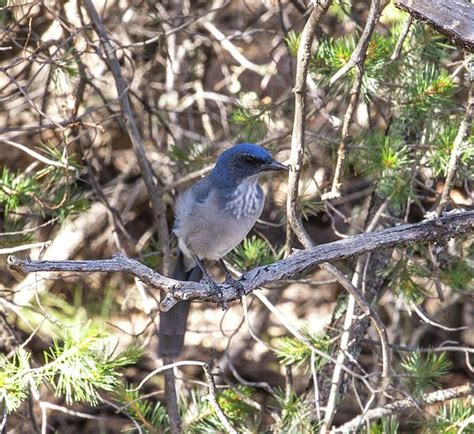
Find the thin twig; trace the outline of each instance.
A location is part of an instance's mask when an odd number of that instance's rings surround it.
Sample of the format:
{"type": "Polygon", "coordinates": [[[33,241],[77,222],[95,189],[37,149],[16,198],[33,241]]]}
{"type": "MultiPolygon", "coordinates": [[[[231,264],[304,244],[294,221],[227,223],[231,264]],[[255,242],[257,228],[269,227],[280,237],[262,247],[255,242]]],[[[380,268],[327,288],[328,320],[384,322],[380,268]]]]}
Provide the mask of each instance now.
{"type": "Polygon", "coordinates": [[[269,73],[271,66],[267,65],[258,65],[250,61],[244,56],[240,52],[236,46],[230,42],[230,41],[214,24],[207,20],[201,18],[200,23],[221,45],[241,66],[263,76],[269,73]]]}
{"type": "Polygon", "coordinates": [[[100,41],[107,57],[110,69],[114,78],[117,93],[124,119],[124,123],[133,146],[137,159],[150,199],[159,231],[159,239],[160,249],[163,255],[163,273],[168,275],[170,262],[169,234],[164,205],[162,199],[162,192],[159,186],[155,183],[154,176],[145,152],[145,145],[141,136],[133,114],[128,96],[128,87],[124,80],[119,62],[103,24],[91,0],[84,0],[84,5],[96,31],[100,38],[100,41]]]}
{"type": "Polygon", "coordinates": [[[363,63],[361,63],[356,65],[354,78],[350,93],[350,100],[344,117],[340,141],[337,153],[337,160],[333,178],[333,182],[330,191],[321,196],[323,200],[327,200],[341,197],[342,177],[347,151],[347,147],[350,138],[349,131],[358,102],[361,90],[363,76],[364,74],[363,63]]]}
{"type": "Polygon", "coordinates": [[[216,394],[216,388],[214,378],[208,364],[200,361],[186,360],[165,365],[154,370],[145,377],[136,388],[129,390],[134,391],[140,390],[147,381],[157,374],[166,370],[172,369],[176,367],[193,365],[191,366],[200,366],[203,370],[208,381],[209,394],[208,398],[211,405],[214,409],[219,419],[229,433],[236,434],[238,433],[232,426],[225,415],[217,401],[216,394]]]}
{"type": "MultiPolygon", "coordinates": [[[[355,299],[351,294],[348,299],[343,327],[343,332],[340,338],[339,345],[339,349],[337,357],[337,362],[335,365],[331,380],[331,386],[325,410],[324,420],[321,426],[320,431],[321,434],[325,434],[331,426],[336,410],[336,404],[339,393],[340,384],[341,384],[343,376],[343,370],[348,369],[344,364],[346,357],[347,350],[349,347],[350,331],[354,318],[356,304],[355,299]]],[[[352,281],[353,286],[359,285],[359,280],[363,267],[363,262],[360,258],[357,262],[352,281]]]]}
{"type": "MultiPolygon", "coordinates": [[[[304,147],[306,100],[307,77],[311,55],[311,49],[316,28],[320,20],[327,10],[331,2],[330,0],[325,0],[314,6],[306,23],[301,36],[297,54],[297,65],[296,70],[295,85],[293,90],[295,98],[295,109],[291,142],[291,152],[289,162],[290,171],[289,172],[287,204],[287,236],[285,248],[286,257],[291,253],[292,235],[293,231],[298,231],[299,225],[294,223],[298,221],[297,210],[297,204],[299,180],[304,151],[304,147]]],[[[299,231],[302,233],[295,233],[300,238],[305,238],[305,231],[299,231]]]]}
{"type": "MultiPolygon", "coordinates": [[[[402,352],[419,352],[423,353],[436,352],[463,352],[466,354],[474,354],[474,348],[472,347],[451,346],[447,345],[444,346],[442,345],[438,347],[422,348],[418,347],[389,344],[390,348],[397,351],[402,352]]],[[[379,342],[368,339],[364,339],[360,342],[377,346],[381,344],[379,342]]]]}
{"type": "Polygon", "coordinates": [[[411,25],[413,21],[413,17],[409,14],[407,18],[405,21],[402,29],[393,52],[390,58],[390,60],[395,61],[399,59],[403,45],[409,32],[411,25]]]}
{"type": "Polygon", "coordinates": [[[50,239],[49,241],[33,243],[21,245],[13,247],[5,248],[0,249],[0,255],[11,254],[21,251],[28,250],[36,248],[43,248],[48,247],[51,243],[50,239]]]}
{"type": "MultiPolygon", "coordinates": [[[[307,345],[311,350],[313,352],[322,358],[331,362],[336,365],[339,363],[338,360],[329,355],[317,348],[296,328],[289,323],[281,312],[274,306],[270,303],[266,297],[262,296],[262,294],[258,292],[255,292],[254,295],[277,317],[282,324],[293,336],[301,342],[307,345]]],[[[370,391],[374,390],[363,376],[342,365],[340,368],[343,371],[362,381],[370,391]]]]}
{"type": "Polygon", "coordinates": [[[337,160],[333,178],[333,182],[330,191],[322,196],[323,201],[340,197],[342,184],[342,178],[347,151],[347,147],[350,138],[349,131],[359,101],[364,73],[364,64],[367,54],[369,43],[381,12],[380,7],[380,0],[372,0],[366,25],[357,46],[353,52],[348,62],[334,74],[330,81],[332,85],[341,77],[355,67],[355,72],[352,85],[350,92],[350,100],[344,116],[343,124],[341,134],[341,139],[337,153],[337,160]]]}
{"type": "Polygon", "coordinates": [[[453,186],[453,182],[456,174],[458,164],[461,157],[468,144],[468,137],[473,122],[474,110],[474,81],[470,81],[467,104],[463,121],[462,121],[454,141],[448,166],[448,170],[439,202],[433,214],[435,217],[441,214],[447,204],[451,190],[453,186]]]}
{"type": "Polygon", "coordinates": [[[372,0],[367,21],[362,34],[356,47],[352,53],[349,61],[332,76],[330,80],[330,84],[334,84],[339,78],[348,73],[351,69],[357,65],[362,66],[365,60],[369,43],[381,12],[380,7],[380,0],[372,0]]]}
{"type": "Polygon", "coordinates": [[[366,316],[368,316],[373,324],[381,340],[383,368],[382,371],[382,377],[386,377],[389,375],[390,357],[388,338],[385,326],[376,312],[370,306],[361,292],[334,266],[328,263],[324,263],[320,267],[332,274],[354,298],[357,303],[366,316]]]}
{"type": "Polygon", "coordinates": [[[39,161],[47,165],[59,168],[63,168],[69,170],[75,170],[74,166],[70,166],[66,163],[59,161],[52,160],[31,149],[24,145],[5,138],[0,138],[0,142],[1,142],[14,147],[29,155],[39,161]]]}
{"type": "Polygon", "coordinates": [[[445,326],[431,319],[413,302],[412,303],[411,301],[410,306],[418,315],[424,322],[440,329],[447,331],[459,331],[468,329],[468,327],[467,326],[459,327],[451,327],[445,326]]]}
{"type": "Polygon", "coordinates": [[[61,412],[67,414],[71,416],[87,419],[94,420],[104,420],[111,417],[103,416],[97,416],[69,409],[65,407],[61,406],[45,401],[39,401],[40,408],[48,409],[61,412]]]}

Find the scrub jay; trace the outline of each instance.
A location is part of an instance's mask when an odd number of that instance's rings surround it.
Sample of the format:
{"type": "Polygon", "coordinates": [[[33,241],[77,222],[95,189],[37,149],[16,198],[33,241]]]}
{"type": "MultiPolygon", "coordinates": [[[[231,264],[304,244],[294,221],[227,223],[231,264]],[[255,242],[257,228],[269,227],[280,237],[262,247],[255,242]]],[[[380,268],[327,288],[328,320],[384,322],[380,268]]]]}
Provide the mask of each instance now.
{"type": "MultiPolygon", "coordinates": [[[[224,270],[227,283],[238,285],[225,266],[222,258],[242,241],[251,229],[262,212],[264,204],[264,193],[258,182],[258,177],[262,172],[287,170],[286,166],[274,160],[268,151],[258,145],[247,143],[240,143],[225,151],[219,156],[211,173],[182,194],[178,199],[176,209],[176,218],[173,230],[178,239],[178,261],[172,277],[184,281],[204,281],[212,287],[217,286],[205,269],[201,261],[206,259],[218,261],[224,270]]],[[[182,351],[190,300],[178,302],[169,312],[160,312],[159,343],[159,357],[177,357],[182,351]]]]}

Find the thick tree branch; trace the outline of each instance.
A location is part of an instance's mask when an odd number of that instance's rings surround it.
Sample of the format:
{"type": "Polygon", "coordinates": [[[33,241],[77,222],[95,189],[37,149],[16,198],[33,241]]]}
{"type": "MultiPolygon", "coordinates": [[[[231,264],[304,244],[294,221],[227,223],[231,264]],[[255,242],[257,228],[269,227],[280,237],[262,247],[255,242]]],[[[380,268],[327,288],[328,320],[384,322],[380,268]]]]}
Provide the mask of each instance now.
{"type": "MultiPolygon", "coordinates": [[[[413,243],[423,243],[435,241],[441,241],[474,231],[474,211],[458,213],[452,213],[440,218],[391,228],[378,232],[365,233],[331,243],[316,246],[310,249],[298,252],[286,258],[269,265],[258,267],[242,275],[239,281],[242,285],[246,294],[268,283],[291,277],[310,268],[323,263],[360,255],[396,246],[400,247],[413,243]]],[[[219,303],[235,300],[239,298],[238,289],[226,284],[219,285],[223,296],[218,295],[203,283],[177,281],[163,276],[137,261],[118,253],[112,259],[100,260],[65,261],[37,261],[9,256],[8,263],[10,268],[17,271],[30,272],[54,271],[95,272],[124,272],[139,278],[144,283],[168,293],[161,306],[164,311],[170,308],[179,300],[194,299],[219,303]]]]}
{"type": "Polygon", "coordinates": [[[462,46],[470,51],[474,51],[474,28],[473,24],[474,18],[474,5],[462,0],[399,0],[395,2],[396,6],[406,11],[415,18],[419,20],[427,23],[439,32],[452,39],[458,45],[462,46]]]}
{"type": "Polygon", "coordinates": [[[339,433],[345,433],[354,432],[364,422],[376,419],[394,414],[410,408],[417,408],[420,404],[425,405],[430,405],[441,402],[474,394],[474,383],[468,383],[463,385],[447,389],[437,391],[423,395],[417,400],[410,398],[396,401],[383,407],[373,409],[368,411],[363,417],[359,416],[355,418],[343,425],[337,428],[334,432],[339,433]]]}

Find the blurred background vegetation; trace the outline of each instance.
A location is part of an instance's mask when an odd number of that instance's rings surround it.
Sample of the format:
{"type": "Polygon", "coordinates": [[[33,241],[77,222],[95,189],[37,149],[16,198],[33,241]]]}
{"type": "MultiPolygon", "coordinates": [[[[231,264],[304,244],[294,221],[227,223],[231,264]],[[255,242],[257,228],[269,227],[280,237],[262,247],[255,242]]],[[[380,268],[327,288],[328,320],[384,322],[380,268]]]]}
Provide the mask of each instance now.
{"type": "MultiPolygon", "coordinates": [[[[157,298],[137,280],[122,274],[21,274],[7,270],[8,253],[47,259],[105,259],[120,251],[160,270],[164,261],[147,194],[121,114],[113,78],[84,8],[77,2],[0,0],[0,231],[0,394],[1,430],[21,433],[42,432],[168,432],[161,373],[137,390],[133,390],[147,374],[161,364],[156,355],[157,298]]],[[[320,198],[331,186],[344,119],[357,73],[356,67],[332,83],[329,79],[350,60],[367,20],[367,1],[334,1],[317,29],[310,65],[305,155],[300,184],[299,212],[311,237],[319,244],[361,233],[379,210],[377,229],[421,220],[438,205],[454,143],[466,113],[472,57],[424,24],[412,22],[399,54],[395,49],[409,17],[389,2],[382,2],[381,15],[367,49],[359,98],[348,133],[347,154],[340,197],[328,201],[320,198]]],[[[217,154],[240,140],[261,143],[281,162],[289,158],[294,106],[293,93],[296,54],[308,7],[303,0],[153,1],[115,0],[95,3],[121,64],[133,110],[146,145],[147,156],[156,175],[171,227],[176,194],[209,171],[217,154]]],[[[347,295],[325,270],[313,270],[293,280],[277,282],[223,311],[216,306],[194,303],[183,359],[208,362],[217,380],[219,405],[238,432],[317,432],[322,420],[315,409],[314,380],[318,380],[322,408],[328,398],[334,363],[315,354],[314,347],[336,358],[347,307],[347,295]]],[[[334,426],[338,426],[361,414],[368,402],[374,408],[400,399],[466,383],[473,380],[474,312],[474,244],[472,234],[457,239],[377,253],[366,263],[361,285],[386,325],[394,359],[385,393],[371,394],[360,380],[348,374],[339,391],[334,426]]],[[[228,264],[240,272],[282,258],[285,244],[287,180],[275,177],[264,180],[267,201],[263,216],[247,239],[227,257],[228,264]]],[[[412,408],[401,417],[382,418],[359,428],[372,433],[421,432],[459,432],[459,428],[474,430],[472,407],[467,398],[421,409],[412,408]]],[[[206,379],[200,366],[180,367],[178,385],[184,432],[217,432],[225,430],[208,401],[206,379]]],[[[380,380],[379,337],[364,318],[353,325],[347,366],[377,385],[380,380]]],[[[469,125],[445,210],[473,208],[474,129],[469,125]]],[[[350,277],[356,268],[354,259],[337,264],[350,277]]]]}

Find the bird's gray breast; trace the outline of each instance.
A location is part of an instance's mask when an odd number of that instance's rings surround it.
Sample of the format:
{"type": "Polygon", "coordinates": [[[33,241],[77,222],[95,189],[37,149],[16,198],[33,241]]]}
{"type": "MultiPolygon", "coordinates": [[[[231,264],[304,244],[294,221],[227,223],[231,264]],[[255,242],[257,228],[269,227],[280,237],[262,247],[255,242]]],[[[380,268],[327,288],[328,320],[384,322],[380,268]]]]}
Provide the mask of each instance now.
{"type": "Polygon", "coordinates": [[[262,212],[264,203],[264,192],[255,180],[249,180],[243,182],[233,189],[222,190],[210,187],[206,195],[199,196],[195,187],[184,194],[178,204],[177,211],[177,220],[173,231],[178,236],[180,248],[186,256],[195,255],[202,259],[209,259],[216,260],[222,257],[239,244],[249,232],[262,212]]]}

